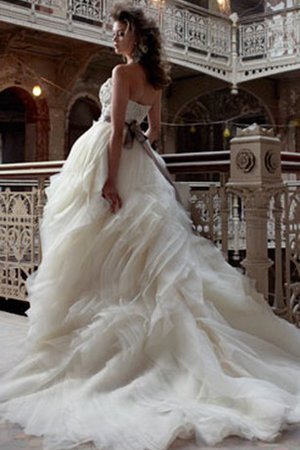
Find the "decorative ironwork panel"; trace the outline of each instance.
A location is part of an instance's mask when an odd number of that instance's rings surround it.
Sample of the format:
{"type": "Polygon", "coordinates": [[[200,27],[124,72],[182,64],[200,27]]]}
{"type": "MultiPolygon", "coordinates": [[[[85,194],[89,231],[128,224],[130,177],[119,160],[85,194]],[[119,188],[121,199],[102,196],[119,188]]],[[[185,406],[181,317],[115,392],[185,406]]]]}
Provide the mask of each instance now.
{"type": "Polygon", "coordinates": [[[214,19],[210,18],[208,25],[209,35],[209,40],[210,50],[211,54],[225,57],[229,58],[231,51],[231,27],[229,23],[224,21],[214,19]]]}
{"type": "Polygon", "coordinates": [[[93,20],[97,21],[102,20],[103,16],[103,0],[73,0],[72,5],[72,14],[75,16],[93,20]]]}
{"type": "Polygon", "coordinates": [[[208,30],[209,18],[201,16],[197,14],[192,14],[188,13],[186,16],[186,34],[185,38],[188,46],[194,48],[207,52],[208,50],[208,30]]]}
{"type": "MultiPolygon", "coordinates": [[[[133,4],[146,10],[148,16],[153,18],[156,22],[156,23],[160,23],[160,11],[159,7],[155,6],[155,4],[153,2],[145,0],[133,0],[132,2],[133,4]]],[[[113,3],[115,3],[115,1],[110,0],[112,6],[113,3]]],[[[117,1],[119,0],[115,0],[117,1]]]]}
{"type": "Polygon", "coordinates": [[[212,186],[207,189],[202,190],[198,189],[192,191],[191,200],[191,217],[197,232],[203,236],[211,240],[219,247],[223,250],[224,254],[227,252],[227,229],[228,213],[226,192],[224,187],[212,186]]]}
{"type": "Polygon", "coordinates": [[[290,185],[286,191],[285,200],[285,233],[286,255],[286,279],[287,303],[290,319],[300,326],[300,185],[290,185]]]}
{"type": "Polygon", "coordinates": [[[38,191],[34,188],[28,192],[16,192],[6,187],[5,191],[0,192],[0,296],[7,298],[12,298],[22,300],[26,300],[26,294],[25,281],[28,275],[33,272],[38,263],[39,257],[38,226],[38,191]]]}
{"type": "Polygon", "coordinates": [[[240,66],[238,70],[238,77],[240,80],[260,77],[267,73],[280,73],[288,70],[292,70],[294,66],[299,64],[300,42],[300,11],[295,9],[293,10],[285,10],[257,19],[250,23],[240,23],[238,27],[240,39],[240,46],[239,50],[240,66]]]}
{"type": "Polygon", "coordinates": [[[215,55],[229,57],[231,45],[231,30],[229,22],[219,19],[215,19],[203,14],[192,12],[172,6],[167,6],[163,11],[162,19],[163,31],[166,37],[167,43],[174,43],[190,49],[194,49],[202,52],[206,54],[211,53],[215,55]]]}
{"type": "Polygon", "coordinates": [[[233,251],[232,259],[239,262],[241,258],[240,251],[246,249],[246,225],[243,202],[241,200],[238,196],[229,192],[228,195],[228,205],[229,209],[228,214],[228,248],[233,251]]]}
{"type": "MultiPolygon", "coordinates": [[[[267,230],[268,246],[269,248],[273,248],[276,246],[275,227],[275,218],[274,214],[275,202],[275,198],[271,197],[268,214],[267,230]]],[[[282,233],[282,237],[284,240],[284,233],[282,233]]]]}
{"type": "Polygon", "coordinates": [[[266,28],[266,23],[262,21],[258,22],[240,25],[240,53],[243,58],[254,57],[266,55],[267,49],[267,37],[266,39],[267,32],[266,28]]]}
{"type": "Polygon", "coordinates": [[[297,40],[297,23],[295,14],[287,14],[286,16],[282,15],[276,15],[266,22],[268,31],[268,47],[270,51],[272,58],[277,58],[293,54],[296,50],[297,40]]]}
{"type": "Polygon", "coordinates": [[[41,5],[52,8],[50,7],[61,9],[66,9],[67,5],[67,0],[36,0],[36,4],[39,5],[41,5]]]}
{"type": "Polygon", "coordinates": [[[163,31],[165,36],[168,43],[172,43],[184,45],[186,44],[185,39],[185,25],[186,27],[185,18],[185,11],[174,7],[169,6],[165,8],[163,16],[163,31]]]}

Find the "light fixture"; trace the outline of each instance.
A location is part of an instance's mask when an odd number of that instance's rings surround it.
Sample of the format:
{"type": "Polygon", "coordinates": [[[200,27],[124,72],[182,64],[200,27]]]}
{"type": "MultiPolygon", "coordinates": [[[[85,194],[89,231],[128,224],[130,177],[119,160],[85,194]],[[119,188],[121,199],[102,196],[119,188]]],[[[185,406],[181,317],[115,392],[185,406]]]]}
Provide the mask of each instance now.
{"type": "Polygon", "coordinates": [[[238,92],[238,87],[236,83],[233,83],[231,87],[231,90],[230,91],[232,95],[238,95],[239,91],[238,92]]]}
{"type": "Polygon", "coordinates": [[[225,14],[230,14],[231,9],[230,4],[230,0],[217,0],[217,1],[220,11],[221,12],[225,14]]]}
{"type": "Polygon", "coordinates": [[[290,125],[294,127],[299,127],[300,125],[300,119],[294,119],[290,121],[290,125]]]}
{"type": "Polygon", "coordinates": [[[32,92],[33,96],[38,97],[42,94],[42,89],[40,85],[37,84],[32,88],[32,92]]]}
{"type": "Polygon", "coordinates": [[[165,2],[165,0],[151,0],[151,3],[155,6],[159,8],[162,8],[164,6],[165,2]]]}
{"type": "Polygon", "coordinates": [[[231,132],[228,126],[226,126],[223,132],[223,136],[225,139],[230,137],[231,136],[231,132]]]}

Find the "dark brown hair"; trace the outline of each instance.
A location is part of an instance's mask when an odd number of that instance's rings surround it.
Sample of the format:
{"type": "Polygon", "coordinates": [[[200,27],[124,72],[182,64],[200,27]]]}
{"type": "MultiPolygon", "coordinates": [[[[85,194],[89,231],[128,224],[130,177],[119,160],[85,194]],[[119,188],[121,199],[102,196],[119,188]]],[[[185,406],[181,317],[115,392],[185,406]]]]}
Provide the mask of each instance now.
{"type": "Polygon", "coordinates": [[[137,42],[137,47],[145,50],[139,53],[139,62],[144,69],[149,83],[156,89],[160,89],[168,85],[171,81],[170,74],[170,65],[165,59],[163,50],[161,34],[159,29],[155,22],[152,18],[146,17],[143,10],[126,3],[119,3],[114,5],[111,14],[114,21],[118,21],[129,25],[129,28],[134,32],[137,42]]]}

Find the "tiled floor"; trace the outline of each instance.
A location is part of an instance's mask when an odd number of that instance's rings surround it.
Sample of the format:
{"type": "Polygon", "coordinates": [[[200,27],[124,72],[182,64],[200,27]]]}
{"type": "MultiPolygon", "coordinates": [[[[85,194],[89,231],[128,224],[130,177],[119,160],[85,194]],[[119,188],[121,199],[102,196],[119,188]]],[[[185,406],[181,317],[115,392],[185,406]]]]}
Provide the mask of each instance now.
{"type": "MultiPolygon", "coordinates": [[[[289,430],[284,432],[274,443],[252,442],[242,440],[237,438],[228,438],[222,443],[214,447],[198,446],[191,442],[177,441],[173,444],[170,450],[211,450],[215,449],[222,450],[253,450],[257,449],[264,450],[300,450],[300,426],[296,427],[290,427],[289,430]]],[[[29,450],[33,449],[38,450],[43,450],[42,439],[39,438],[26,436],[18,426],[0,420],[0,450],[29,450]]],[[[95,447],[91,444],[87,444],[79,447],[75,450],[95,450],[95,447]]]]}

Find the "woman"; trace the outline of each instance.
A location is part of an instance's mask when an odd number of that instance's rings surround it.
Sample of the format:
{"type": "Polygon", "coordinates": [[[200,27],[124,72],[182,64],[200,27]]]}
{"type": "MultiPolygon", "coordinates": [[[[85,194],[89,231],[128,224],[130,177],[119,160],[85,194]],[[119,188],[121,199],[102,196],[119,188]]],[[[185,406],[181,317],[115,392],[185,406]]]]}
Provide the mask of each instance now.
{"type": "MultiPolygon", "coordinates": [[[[159,131],[161,89],[168,81],[168,73],[161,60],[159,32],[152,20],[145,18],[141,10],[123,5],[115,7],[113,33],[115,51],[126,58],[126,64],[115,67],[112,78],[101,87],[102,117],[75,144],[61,173],[51,180],[42,228],[43,261],[28,286],[31,304],[25,354],[22,361],[0,381],[0,412],[2,416],[25,427],[26,433],[45,436],[45,449],[57,450],[92,441],[99,449],[126,450],[166,450],[178,436],[213,445],[232,434],[251,439],[273,440],[286,423],[300,422],[300,335],[293,326],[276,317],[248,280],[228,265],[210,242],[191,233],[190,220],[176,199],[173,187],[166,178],[161,159],[147,153],[136,138],[126,147],[123,140],[139,130],[129,124],[141,123],[148,114],[149,126],[147,134],[150,141],[157,139],[159,131]]],[[[1,353],[8,359],[9,346],[1,353]]]]}
{"type": "Polygon", "coordinates": [[[159,136],[161,108],[161,88],[168,83],[167,71],[159,60],[160,56],[160,45],[159,32],[154,23],[146,21],[141,13],[136,12],[140,27],[139,32],[145,34],[141,36],[136,33],[126,11],[114,12],[113,42],[116,53],[122,55],[126,60],[126,64],[116,66],[112,73],[112,90],[111,109],[112,131],[110,143],[108,170],[108,178],[103,188],[103,197],[109,201],[112,213],[116,212],[122,205],[121,199],[116,188],[117,176],[123,141],[123,133],[125,118],[129,100],[138,105],[144,105],[149,111],[149,127],[146,135],[151,142],[155,141],[159,136]]]}

